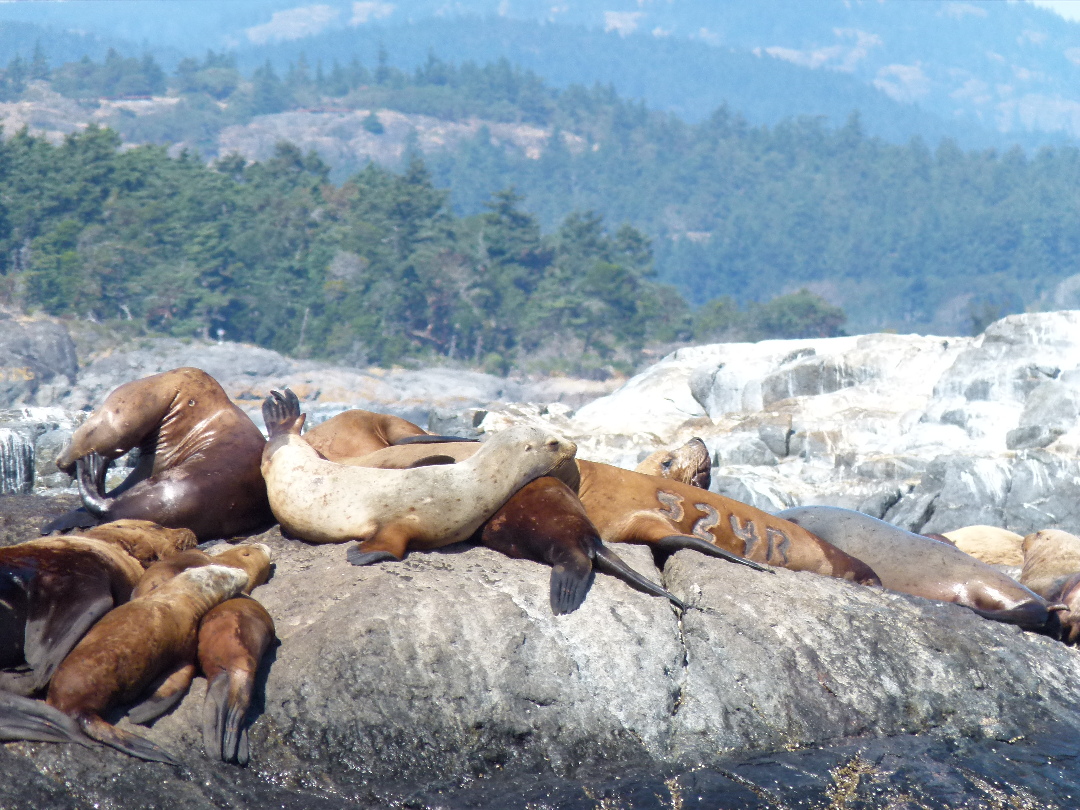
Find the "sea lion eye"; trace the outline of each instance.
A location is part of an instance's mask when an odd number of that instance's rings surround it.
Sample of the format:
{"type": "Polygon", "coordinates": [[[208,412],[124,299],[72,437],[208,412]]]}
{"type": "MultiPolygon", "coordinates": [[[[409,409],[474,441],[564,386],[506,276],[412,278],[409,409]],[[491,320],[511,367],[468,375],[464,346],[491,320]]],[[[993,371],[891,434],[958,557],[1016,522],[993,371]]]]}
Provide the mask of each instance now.
{"type": "Polygon", "coordinates": [[[195,406],[196,403],[194,399],[190,399],[188,403],[188,406],[191,407],[195,406]]]}
{"type": "Polygon", "coordinates": [[[559,440],[555,438],[550,438],[546,441],[546,445],[549,449],[554,450],[558,449],[559,445],[559,440]]]}
{"type": "Polygon", "coordinates": [[[660,466],[664,471],[669,470],[672,464],[673,460],[668,458],[667,460],[663,461],[660,466]]]}

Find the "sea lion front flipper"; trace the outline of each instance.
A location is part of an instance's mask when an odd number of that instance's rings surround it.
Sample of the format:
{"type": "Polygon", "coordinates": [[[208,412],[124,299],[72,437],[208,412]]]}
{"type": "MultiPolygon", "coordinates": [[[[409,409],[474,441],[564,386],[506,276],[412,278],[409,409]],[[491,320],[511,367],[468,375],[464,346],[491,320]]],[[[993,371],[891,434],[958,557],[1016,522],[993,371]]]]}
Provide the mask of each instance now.
{"type": "Polygon", "coordinates": [[[552,612],[556,615],[564,615],[574,611],[582,604],[593,582],[594,574],[592,562],[586,553],[553,563],[550,578],[550,595],[549,599],[552,612]]]}
{"type": "Polygon", "coordinates": [[[692,535],[675,534],[661,538],[652,544],[662,551],[673,552],[678,550],[687,549],[698,551],[704,554],[747,566],[759,571],[774,573],[769,567],[727,551],[712,543],[692,535]]]}
{"type": "Polygon", "coordinates": [[[65,600],[51,600],[40,615],[34,614],[32,605],[27,621],[24,648],[25,660],[34,673],[33,691],[44,687],[49,681],[58,666],[93,624],[116,605],[107,579],[86,582],[80,589],[74,589],[65,600]]]}
{"type": "Polygon", "coordinates": [[[636,589],[649,594],[666,598],[684,612],[688,607],[684,603],[664,588],[648,579],[625,563],[616,553],[601,542],[594,551],[593,565],[597,570],[620,579],[636,589]]]}
{"type": "Polygon", "coordinates": [[[78,722],[84,732],[92,738],[106,745],[143,760],[160,762],[178,767],[180,762],[155,744],[144,738],[111,725],[97,715],[85,715],[78,718],[78,722]]]}
{"type": "Polygon", "coordinates": [[[42,701],[6,693],[0,692],[0,740],[9,741],[26,740],[50,742],[75,742],[91,748],[94,744],[82,731],[72,718],[42,701]]]}
{"type": "Polygon", "coordinates": [[[42,535],[47,535],[59,532],[65,532],[72,529],[89,528],[100,524],[101,520],[81,506],[42,525],[39,530],[42,535]]]}
{"type": "Polygon", "coordinates": [[[249,745],[247,731],[242,725],[249,707],[253,685],[250,673],[226,670],[218,674],[208,686],[203,712],[203,739],[207,756],[243,765],[249,761],[249,745]]]}
{"type": "Polygon", "coordinates": [[[360,545],[350,547],[347,552],[346,557],[349,562],[354,565],[361,566],[371,565],[383,561],[400,561],[400,558],[387,551],[380,550],[364,552],[360,545]]]}
{"type": "Polygon", "coordinates": [[[173,671],[165,673],[156,683],[155,687],[149,696],[129,709],[127,716],[132,723],[146,724],[156,719],[167,712],[182,699],[187,692],[194,677],[196,669],[194,662],[184,662],[173,671]]]}
{"type": "Polygon", "coordinates": [[[383,561],[401,561],[404,557],[412,534],[400,523],[390,523],[381,527],[374,536],[359,542],[357,546],[351,547],[347,553],[347,560],[354,565],[368,565],[383,561]]]}
{"type": "Polygon", "coordinates": [[[391,446],[419,444],[457,443],[460,442],[479,442],[480,440],[476,439],[452,436],[428,434],[423,434],[411,436],[403,437],[394,441],[391,446]]]}
{"type": "Polygon", "coordinates": [[[453,464],[457,461],[454,457],[447,455],[434,455],[424,457],[415,461],[408,465],[408,469],[412,469],[421,467],[453,464]]]}

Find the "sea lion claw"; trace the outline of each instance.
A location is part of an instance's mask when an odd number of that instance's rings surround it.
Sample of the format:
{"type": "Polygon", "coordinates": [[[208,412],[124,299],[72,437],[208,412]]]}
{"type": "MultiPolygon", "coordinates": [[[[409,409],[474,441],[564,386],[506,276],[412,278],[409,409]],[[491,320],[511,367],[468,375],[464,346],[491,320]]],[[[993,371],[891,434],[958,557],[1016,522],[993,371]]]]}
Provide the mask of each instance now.
{"type": "Polygon", "coordinates": [[[762,572],[775,573],[769,567],[727,551],[714,544],[691,535],[674,534],[664,537],[654,543],[655,547],[663,551],[672,552],[684,549],[694,550],[705,554],[749,567],[762,572]]]}
{"type": "Polygon", "coordinates": [[[366,552],[361,551],[359,547],[355,546],[347,550],[346,558],[351,564],[359,566],[364,566],[373,564],[384,561],[398,561],[398,558],[390,552],[381,550],[366,552]]]}

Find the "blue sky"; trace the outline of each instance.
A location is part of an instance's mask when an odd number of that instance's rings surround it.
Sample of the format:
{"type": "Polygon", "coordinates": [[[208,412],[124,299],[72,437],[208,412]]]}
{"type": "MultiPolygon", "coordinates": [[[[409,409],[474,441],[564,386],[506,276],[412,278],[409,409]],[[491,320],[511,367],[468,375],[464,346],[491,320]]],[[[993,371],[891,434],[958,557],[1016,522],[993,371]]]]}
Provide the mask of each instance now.
{"type": "Polygon", "coordinates": [[[1080,21],[1080,0],[1028,0],[1036,5],[1054,10],[1063,17],[1071,20],[1080,21]]]}

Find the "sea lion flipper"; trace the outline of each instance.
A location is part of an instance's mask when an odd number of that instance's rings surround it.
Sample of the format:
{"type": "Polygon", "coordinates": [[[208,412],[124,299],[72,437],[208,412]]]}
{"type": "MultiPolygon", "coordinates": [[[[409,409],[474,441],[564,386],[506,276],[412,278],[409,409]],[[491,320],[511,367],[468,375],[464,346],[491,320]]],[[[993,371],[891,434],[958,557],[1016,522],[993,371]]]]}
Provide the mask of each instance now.
{"type": "Polygon", "coordinates": [[[249,707],[253,684],[249,673],[222,671],[209,683],[203,710],[203,732],[204,748],[208,757],[221,759],[226,762],[235,762],[242,765],[247,764],[249,757],[249,744],[243,723],[249,707]]]}
{"type": "Polygon", "coordinates": [[[92,626],[115,605],[109,582],[105,580],[87,582],[80,590],[74,590],[65,601],[53,601],[47,605],[43,614],[28,616],[24,648],[25,659],[34,673],[33,686],[34,691],[46,685],[56,669],[87,631],[92,626]]]}
{"type": "Polygon", "coordinates": [[[80,508],[68,512],[40,526],[40,534],[45,535],[81,528],[88,528],[99,525],[101,521],[97,516],[93,515],[84,508],[80,508]]]}
{"type": "Polygon", "coordinates": [[[77,719],[79,724],[87,735],[110,747],[144,760],[160,762],[178,767],[180,762],[158,746],[142,737],[115,727],[95,715],[85,715],[77,719]]]}
{"type": "Polygon", "coordinates": [[[592,562],[587,555],[581,555],[580,559],[563,560],[553,565],[550,577],[550,605],[554,615],[564,615],[574,611],[582,604],[592,584],[594,577],[592,562]]]}
{"type": "Polygon", "coordinates": [[[418,435],[402,437],[397,439],[392,442],[392,446],[420,444],[457,443],[472,443],[479,442],[479,439],[452,436],[429,434],[418,435]]]}
{"type": "Polygon", "coordinates": [[[774,573],[769,567],[727,551],[714,544],[695,536],[689,535],[675,534],[658,539],[653,545],[663,551],[673,552],[678,550],[687,549],[698,551],[707,555],[723,559],[750,567],[756,570],[774,573]]]}
{"type": "Polygon", "coordinates": [[[451,464],[457,463],[454,457],[442,454],[438,455],[426,456],[413,462],[408,465],[408,469],[412,469],[421,467],[451,464]]]}
{"type": "Polygon", "coordinates": [[[185,662],[172,671],[167,673],[156,682],[156,686],[148,697],[130,708],[127,716],[132,723],[147,724],[164,714],[179,702],[187,692],[194,677],[196,668],[194,662],[185,662]]]}
{"type": "Polygon", "coordinates": [[[10,741],[25,740],[52,742],[75,742],[89,747],[93,745],[72,718],[40,700],[0,692],[0,740],[10,741]]]}
{"type": "Polygon", "coordinates": [[[620,579],[636,589],[649,594],[666,598],[674,604],[681,610],[685,611],[688,606],[664,588],[648,579],[632,568],[612,550],[600,542],[594,550],[593,565],[597,570],[620,579]]]}
{"type": "Polygon", "coordinates": [[[400,559],[388,551],[378,550],[365,552],[361,550],[361,546],[353,546],[348,549],[346,556],[347,560],[353,565],[362,566],[370,565],[384,561],[400,561],[400,559]]]}
{"type": "Polygon", "coordinates": [[[287,387],[283,393],[272,389],[270,395],[264,401],[262,408],[263,417],[270,440],[285,433],[292,433],[299,434],[305,421],[305,416],[301,413],[299,400],[295,393],[287,387]]]}

